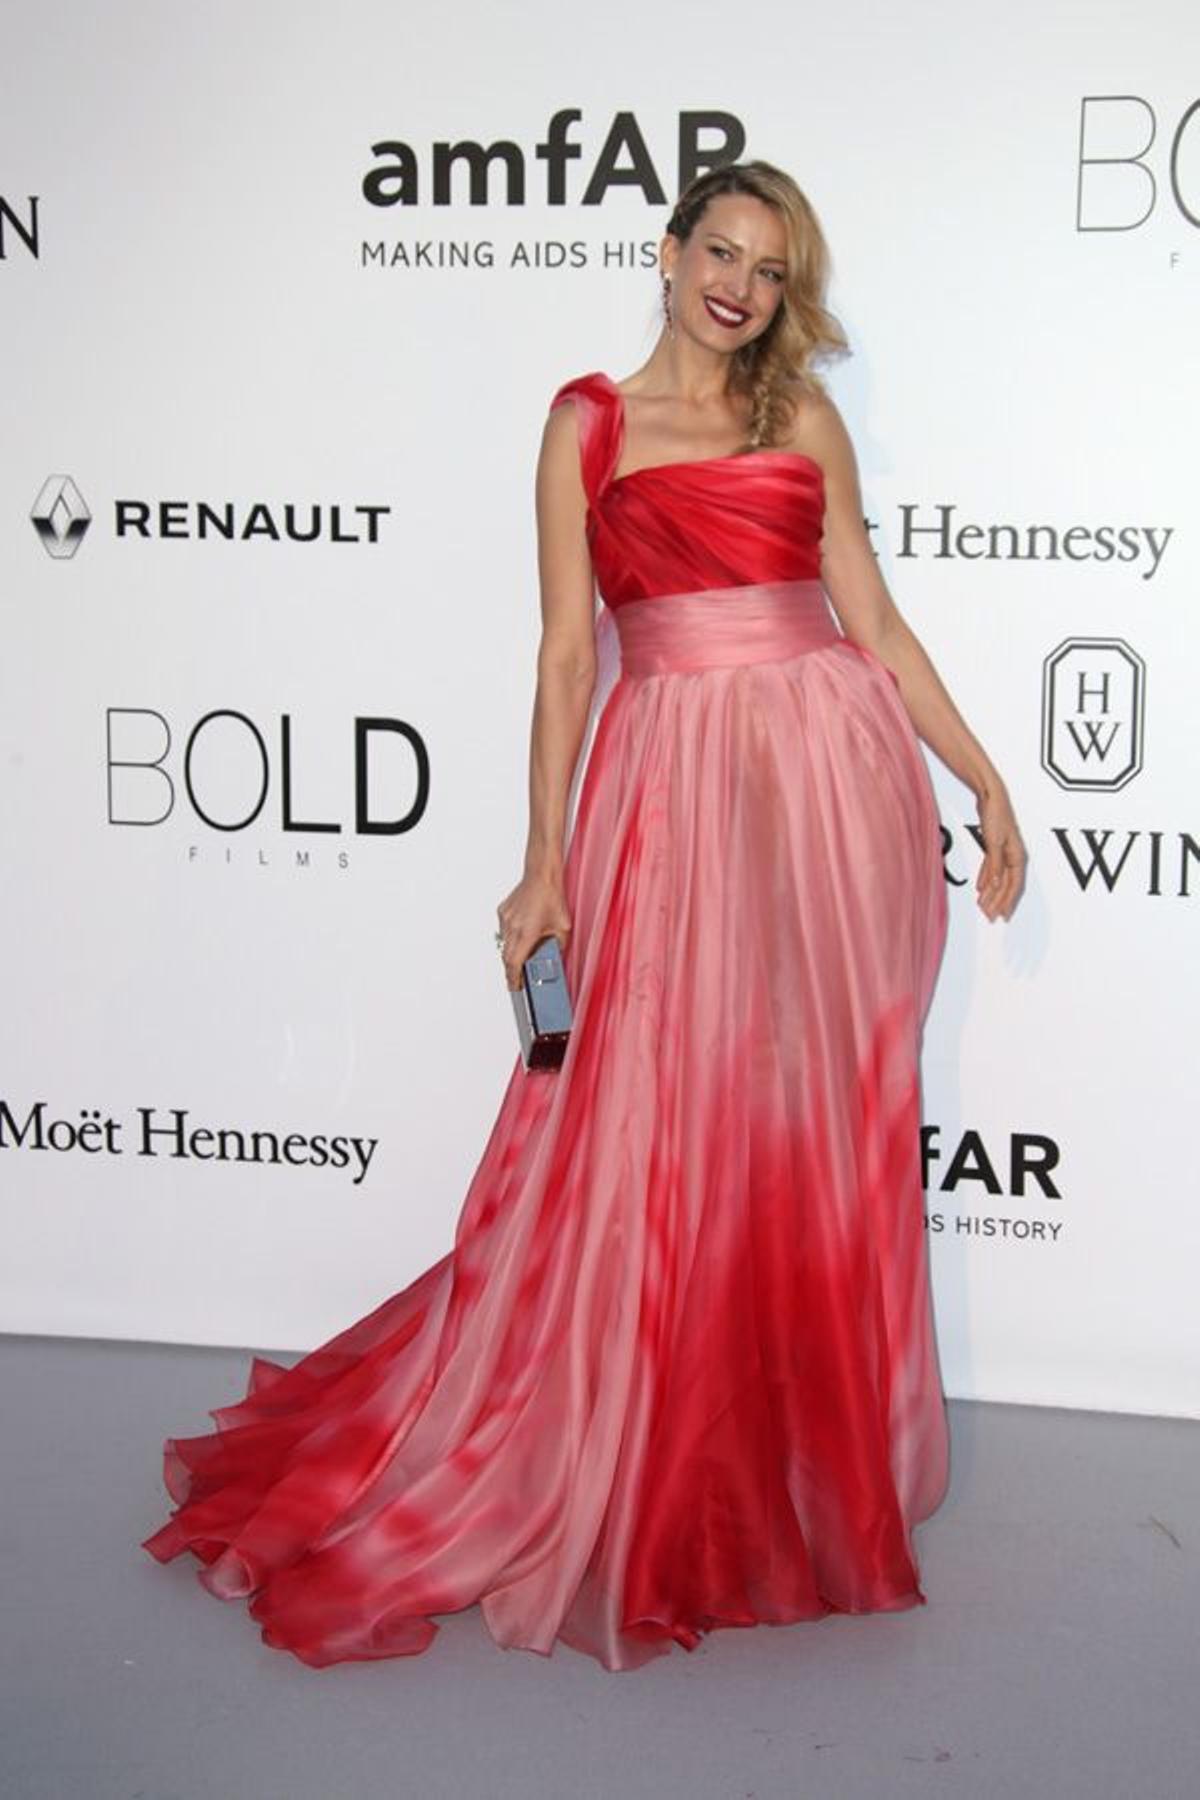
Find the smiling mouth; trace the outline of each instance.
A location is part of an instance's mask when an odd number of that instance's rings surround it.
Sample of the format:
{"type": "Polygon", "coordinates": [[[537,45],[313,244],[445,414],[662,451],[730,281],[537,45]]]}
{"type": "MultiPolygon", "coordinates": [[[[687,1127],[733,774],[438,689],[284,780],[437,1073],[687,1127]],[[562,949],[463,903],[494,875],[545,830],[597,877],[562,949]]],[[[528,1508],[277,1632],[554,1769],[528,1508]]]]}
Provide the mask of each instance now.
{"type": "Polygon", "coordinates": [[[736,329],[744,325],[751,316],[749,312],[732,306],[727,303],[718,301],[706,295],[704,299],[705,306],[711,317],[727,329],[736,329]]]}

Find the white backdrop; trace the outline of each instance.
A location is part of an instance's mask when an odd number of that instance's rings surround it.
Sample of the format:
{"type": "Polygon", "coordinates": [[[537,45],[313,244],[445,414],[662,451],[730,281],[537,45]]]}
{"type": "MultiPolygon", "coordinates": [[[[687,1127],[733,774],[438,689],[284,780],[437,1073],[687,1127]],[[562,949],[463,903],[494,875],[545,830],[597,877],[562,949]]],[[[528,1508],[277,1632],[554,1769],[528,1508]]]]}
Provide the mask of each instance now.
{"type": "Polygon", "coordinates": [[[830,378],[858,449],[872,535],[896,599],[1009,784],[1032,858],[1027,892],[1012,922],[990,925],[976,909],[972,796],[930,755],[952,882],[951,935],[925,1037],[927,1214],[944,1382],[952,1395],[1200,1416],[1194,1024],[1200,995],[1195,466],[1200,258],[1200,29],[1189,0],[1079,7],[1020,0],[991,15],[928,0],[887,19],[861,0],[827,14],[764,0],[747,32],[683,6],[531,4],[464,15],[357,2],[317,18],[283,5],[117,4],[97,15],[52,3],[9,23],[0,82],[0,264],[8,427],[0,438],[4,1007],[0,1064],[0,1324],[10,1330],[308,1348],[441,1256],[517,1053],[493,935],[495,906],[519,875],[538,623],[532,473],[550,394],[567,377],[598,367],[620,379],[646,357],[656,328],[655,246],[689,164],[679,154],[765,156],[793,172],[821,214],[836,259],[832,302],[853,344],[830,378]],[[510,145],[472,197],[464,161],[438,196],[435,144],[510,145]],[[356,823],[356,719],[361,727],[367,817],[414,821],[384,836],[356,823]],[[570,143],[558,198],[539,144],[570,143]]]}

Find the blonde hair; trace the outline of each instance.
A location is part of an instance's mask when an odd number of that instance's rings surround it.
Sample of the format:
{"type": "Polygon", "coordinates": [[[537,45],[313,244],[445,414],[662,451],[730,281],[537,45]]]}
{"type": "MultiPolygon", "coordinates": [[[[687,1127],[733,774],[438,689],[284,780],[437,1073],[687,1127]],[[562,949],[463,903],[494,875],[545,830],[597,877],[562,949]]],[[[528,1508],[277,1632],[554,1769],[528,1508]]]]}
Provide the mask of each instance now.
{"type": "Polygon", "coordinates": [[[824,384],[812,365],[817,358],[848,352],[849,345],[841,325],[824,303],[830,272],[829,251],[814,208],[791,177],[771,163],[759,160],[725,164],[701,173],[681,193],[664,229],[685,244],[712,199],[726,193],[748,194],[771,206],[782,218],[786,240],[786,273],[781,302],[768,328],[733,354],[730,390],[750,397],[750,448],[768,448],[787,435],[798,400],[797,388],[824,393],[824,384]]]}

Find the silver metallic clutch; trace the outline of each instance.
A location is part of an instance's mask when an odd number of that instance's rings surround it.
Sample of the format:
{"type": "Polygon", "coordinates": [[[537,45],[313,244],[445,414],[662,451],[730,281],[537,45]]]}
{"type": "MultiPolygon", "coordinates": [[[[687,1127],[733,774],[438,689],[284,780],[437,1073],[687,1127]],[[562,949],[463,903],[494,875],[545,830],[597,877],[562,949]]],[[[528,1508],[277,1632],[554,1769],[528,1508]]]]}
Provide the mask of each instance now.
{"type": "Polygon", "coordinates": [[[520,985],[510,990],[525,1068],[556,1068],[563,1062],[572,1023],[572,1014],[560,945],[556,937],[549,936],[536,945],[523,964],[520,985]]]}

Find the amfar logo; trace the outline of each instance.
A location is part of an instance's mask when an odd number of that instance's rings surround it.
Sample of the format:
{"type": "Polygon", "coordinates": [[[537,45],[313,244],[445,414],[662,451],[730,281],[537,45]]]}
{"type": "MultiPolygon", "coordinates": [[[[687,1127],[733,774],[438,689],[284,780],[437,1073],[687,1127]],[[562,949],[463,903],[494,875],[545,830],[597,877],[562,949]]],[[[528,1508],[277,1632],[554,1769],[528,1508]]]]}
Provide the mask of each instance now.
{"type": "Polygon", "coordinates": [[[91,514],[73,479],[66,475],[51,475],[42,486],[31,510],[31,519],[42,543],[50,556],[57,558],[69,558],[74,556],[91,522],[91,514]]]}
{"type": "Polygon", "coordinates": [[[1142,768],[1145,662],[1125,641],[1117,638],[1072,638],[1063,641],[1043,662],[1041,765],[1061,787],[1093,791],[1115,791],[1127,785],[1142,768]]]}
{"type": "MultiPolygon", "coordinates": [[[[510,207],[525,206],[529,153],[512,139],[499,139],[486,146],[476,140],[434,141],[428,159],[429,193],[425,189],[419,152],[405,140],[385,139],[371,145],[372,154],[380,160],[362,178],[362,196],[375,207],[431,205],[446,208],[458,202],[481,208],[491,204],[492,166],[496,165],[503,185],[502,202],[510,207]],[[463,171],[455,194],[455,168],[463,171]]],[[[633,111],[617,111],[589,168],[581,194],[568,196],[568,165],[583,160],[583,149],[567,135],[583,116],[581,109],[560,109],[550,120],[544,140],[532,147],[533,158],[545,166],[539,202],[549,206],[600,206],[612,189],[638,188],[649,206],[662,207],[668,203],[668,192],[659,175],[645,137],[633,111]]],[[[677,149],[676,194],[699,172],[739,159],[746,145],[746,132],[740,120],[730,112],[681,111],[674,136],[677,149]],[[719,141],[701,146],[702,134],[716,135],[719,141]]]]}
{"type": "Polygon", "coordinates": [[[6,260],[9,252],[10,232],[15,233],[27,253],[36,261],[40,253],[40,241],[38,217],[38,196],[31,195],[27,197],[28,203],[28,218],[24,223],[7,199],[0,195],[0,261],[6,260]]]}
{"type": "Polygon", "coordinates": [[[1062,1156],[1058,1141],[1043,1133],[1011,1132],[1005,1141],[988,1146],[981,1132],[969,1128],[958,1133],[956,1141],[942,1148],[940,1127],[926,1123],[920,1131],[924,1189],[934,1208],[926,1210],[925,1225],[932,1239],[996,1239],[1040,1245],[1057,1244],[1063,1231],[1063,1220],[1028,1216],[1027,1206],[1063,1199],[1055,1177],[1062,1156]],[[1003,1211],[990,1210],[996,1202],[1003,1202],[1003,1211]],[[949,1203],[949,1210],[941,1210],[943,1195],[949,1203]]]}
{"type": "MultiPolygon", "coordinates": [[[[1078,231],[1127,231],[1139,228],[1152,216],[1159,199],[1158,180],[1146,159],[1157,138],[1158,120],[1153,106],[1142,97],[1130,95],[1087,96],[1081,100],[1076,225],[1078,231]]],[[[1200,227],[1200,98],[1187,106],[1174,130],[1166,157],[1166,171],[1175,208],[1190,225],[1200,227]]]]}
{"type": "MultiPolygon", "coordinates": [[[[172,500],[156,501],[118,499],[114,503],[114,537],[172,541],[248,541],[266,539],[274,542],[355,544],[380,542],[380,520],[392,512],[390,505],[364,503],[345,507],[338,503],[249,503],[172,500]]],[[[58,558],[73,556],[93,517],[71,477],[56,475],[44,482],[31,511],[31,518],[47,553],[58,558]]]]}

